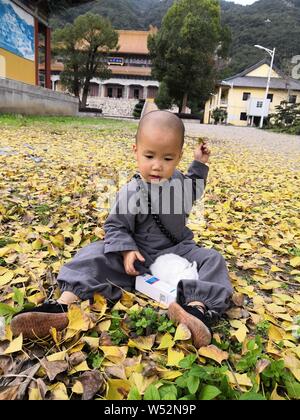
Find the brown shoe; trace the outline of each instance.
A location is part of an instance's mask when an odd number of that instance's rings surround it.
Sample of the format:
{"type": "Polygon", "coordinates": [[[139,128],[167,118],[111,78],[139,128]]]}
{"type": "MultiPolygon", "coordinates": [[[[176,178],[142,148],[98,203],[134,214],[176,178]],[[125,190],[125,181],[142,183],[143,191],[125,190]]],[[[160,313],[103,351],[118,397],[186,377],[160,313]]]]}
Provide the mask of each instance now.
{"type": "Polygon", "coordinates": [[[211,343],[212,335],[210,328],[204,323],[205,319],[204,314],[198,309],[194,307],[186,305],[181,306],[175,302],[171,303],[168,309],[168,315],[170,319],[178,323],[181,323],[187,326],[191,332],[194,346],[198,349],[204,346],[207,346],[211,343]]]}
{"type": "Polygon", "coordinates": [[[61,305],[56,302],[54,303],[46,303],[40,306],[27,311],[22,312],[14,317],[11,322],[11,329],[14,336],[18,336],[22,333],[24,338],[34,339],[39,338],[44,338],[50,333],[50,329],[53,328],[60,331],[66,328],[69,323],[67,313],[68,308],[67,305],[61,305]]]}

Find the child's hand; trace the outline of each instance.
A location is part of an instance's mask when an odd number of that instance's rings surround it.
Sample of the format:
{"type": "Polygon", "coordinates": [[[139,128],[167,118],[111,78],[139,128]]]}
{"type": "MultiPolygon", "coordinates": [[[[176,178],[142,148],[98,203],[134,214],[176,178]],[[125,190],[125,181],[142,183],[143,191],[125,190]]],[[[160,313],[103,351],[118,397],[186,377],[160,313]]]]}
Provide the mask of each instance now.
{"type": "Polygon", "coordinates": [[[196,150],[194,152],[194,159],[201,162],[205,164],[208,162],[211,152],[208,146],[206,141],[204,141],[204,142],[200,144],[196,150]]]}
{"type": "Polygon", "coordinates": [[[140,274],[141,273],[137,272],[134,266],[134,263],[137,259],[141,262],[145,262],[145,259],[139,251],[124,251],[123,253],[122,251],[123,258],[124,268],[127,274],[132,276],[136,276],[140,274]]]}

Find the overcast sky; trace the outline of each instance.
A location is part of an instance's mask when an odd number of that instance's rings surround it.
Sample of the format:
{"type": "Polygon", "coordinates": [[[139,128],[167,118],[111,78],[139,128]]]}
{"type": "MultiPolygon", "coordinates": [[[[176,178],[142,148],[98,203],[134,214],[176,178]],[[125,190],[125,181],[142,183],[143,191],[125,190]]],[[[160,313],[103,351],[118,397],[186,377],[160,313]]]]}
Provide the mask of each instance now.
{"type": "Polygon", "coordinates": [[[252,4],[256,1],[258,0],[226,0],[229,1],[233,1],[235,3],[243,5],[247,5],[252,4]]]}

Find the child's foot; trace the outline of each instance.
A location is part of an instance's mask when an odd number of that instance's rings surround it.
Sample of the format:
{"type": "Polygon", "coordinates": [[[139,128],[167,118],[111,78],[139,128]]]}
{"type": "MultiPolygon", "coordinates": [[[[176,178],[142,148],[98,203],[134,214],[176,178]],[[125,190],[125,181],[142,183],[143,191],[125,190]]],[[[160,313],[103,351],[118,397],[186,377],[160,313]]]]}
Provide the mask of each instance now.
{"type": "Polygon", "coordinates": [[[191,331],[193,344],[198,349],[204,346],[207,346],[211,343],[212,335],[210,328],[206,325],[206,321],[204,313],[199,309],[194,306],[183,305],[181,306],[175,302],[171,303],[168,309],[168,315],[170,319],[179,323],[185,324],[189,329],[191,331]]]}
{"type": "Polygon", "coordinates": [[[50,302],[26,311],[24,311],[14,317],[11,322],[11,329],[15,337],[22,333],[24,338],[28,338],[32,339],[39,338],[43,338],[49,335],[50,330],[52,327],[59,331],[60,331],[66,328],[68,324],[68,318],[67,316],[68,306],[57,302],[50,302]]]}

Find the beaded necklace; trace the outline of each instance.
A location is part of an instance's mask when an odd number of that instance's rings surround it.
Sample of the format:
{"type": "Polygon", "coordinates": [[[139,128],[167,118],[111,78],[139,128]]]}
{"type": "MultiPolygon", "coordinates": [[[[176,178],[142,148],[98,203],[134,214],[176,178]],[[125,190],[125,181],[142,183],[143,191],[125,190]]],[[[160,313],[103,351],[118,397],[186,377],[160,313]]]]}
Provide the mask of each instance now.
{"type": "Polygon", "coordinates": [[[179,242],[176,238],[163,224],[158,214],[154,214],[151,202],[151,198],[149,190],[147,193],[143,185],[141,176],[139,174],[135,174],[133,177],[137,182],[138,186],[142,193],[148,205],[148,210],[152,217],[163,234],[176,246],[179,242]]]}

